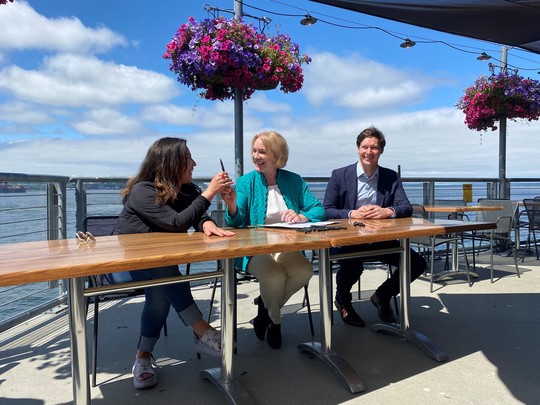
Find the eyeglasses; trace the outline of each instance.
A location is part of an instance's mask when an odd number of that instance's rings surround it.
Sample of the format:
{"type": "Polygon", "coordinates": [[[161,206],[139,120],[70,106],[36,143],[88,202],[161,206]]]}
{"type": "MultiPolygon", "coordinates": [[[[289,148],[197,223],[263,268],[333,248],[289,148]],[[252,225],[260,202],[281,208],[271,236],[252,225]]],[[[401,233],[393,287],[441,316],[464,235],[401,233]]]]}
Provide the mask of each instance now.
{"type": "Polygon", "coordinates": [[[96,241],[95,237],[89,232],[85,232],[79,231],[75,233],[77,234],[76,235],[77,239],[82,242],[87,243],[90,241],[96,241]]]}

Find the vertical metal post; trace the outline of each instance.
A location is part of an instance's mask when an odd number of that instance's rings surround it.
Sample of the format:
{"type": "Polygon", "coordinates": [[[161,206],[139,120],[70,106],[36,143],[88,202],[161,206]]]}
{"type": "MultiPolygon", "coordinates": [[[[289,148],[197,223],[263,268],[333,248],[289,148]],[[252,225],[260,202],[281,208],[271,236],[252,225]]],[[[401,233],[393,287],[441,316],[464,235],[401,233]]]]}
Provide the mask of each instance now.
{"type": "Polygon", "coordinates": [[[84,286],[84,278],[74,278],[69,280],[69,327],[72,361],[72,378],[74,405],[89,405],[91,401],[89,380],[88,375],[88,359],[86,349],[86,312],[83,294],[84,286]]]}
{"type": "Polygon", "coordinates": [[[332,331],[331,322],[331,308],[332,281],[330,257],[328,249],[318,249],[319,261],[319,289],[321,312],[321,354],[326,355],[331,352],[331,329],[332,331]]]}
{"type": "Polygon", "coordinates": [[[84,183],[82,179],[77,179],[75,189],[76,211],[76,223],[77,231],[82,231],[84,227],[84,220],[87,214],[87,202],[86,193],[84,187],[84,183]]]}
{"type": "MultiPolygon", "coordinates": [[[[235,139],[235,180],[242,176],[244,171],[243,168],[243,93],[241,89],[235,88],[234,105],[234,117],[235,139]]],[[[234,18],[242,18],[243,14],[243,4],[241,0],[234,0],[234,18]]]]}
{"type": "MultiPolygon", "coordinates": [[[[507,194],[506,179],[506,153],[507,121],[506,117],[502,117],[499,121],[499,198],[507,198],[511,197],[507,194]]],[[[507,53],[508,49],[506,46],[502,46],[501,51],[501,73],[506,72],[507,68],[507,53]]]]}
{"type": "Polygon", "coordinates": [[[62,182],[47,183],[47,236],[48,240],[65,239],[67,230],[66,219],[67,212],[66,207],[66,184],[62,182]]]}
{"type": "Polygon", "coordinates": [[[221,336],[223,344],[222,349],[221,383],[225,385],[231,384],[234,379],[233,358],[234,350],[233,348],[234,344],[230,344],[234,339],[234,329],[236,328],[235,315],[236,296],[235,291],[236,287],[235,278],[234,259],[227,259],[223,260],[224,272],[222,279],[222,301],[227,304],[222,304],[222,327],[221,336]]]}
{"type": "Polygon", "coordinates": [[[402,249],[401,256],[401,264],[399,272],[400,282],[400,303],[401,307],[400,316],[400,329],[403,331],[410,329],[409,316],[410,288],[410,243],[409,239],[401,239],[400,244],[402,249]]]}

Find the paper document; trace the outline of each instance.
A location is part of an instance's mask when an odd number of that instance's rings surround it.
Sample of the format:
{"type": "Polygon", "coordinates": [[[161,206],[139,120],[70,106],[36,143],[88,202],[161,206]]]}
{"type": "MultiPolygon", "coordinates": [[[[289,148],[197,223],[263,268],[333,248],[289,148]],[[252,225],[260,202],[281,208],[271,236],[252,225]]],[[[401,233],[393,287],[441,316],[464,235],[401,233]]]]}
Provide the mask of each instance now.
{"type": "Polygon", "coordinates": [[[321,221],[320,222],[316,222],[294,223],[284,222],[269,224],[263,224],[258,226],[263,227],[273,227],[280,228],[295,229],[299,229],[308,228],[312,226],[324,226],[339,223],[336,221],[321,221]]]}

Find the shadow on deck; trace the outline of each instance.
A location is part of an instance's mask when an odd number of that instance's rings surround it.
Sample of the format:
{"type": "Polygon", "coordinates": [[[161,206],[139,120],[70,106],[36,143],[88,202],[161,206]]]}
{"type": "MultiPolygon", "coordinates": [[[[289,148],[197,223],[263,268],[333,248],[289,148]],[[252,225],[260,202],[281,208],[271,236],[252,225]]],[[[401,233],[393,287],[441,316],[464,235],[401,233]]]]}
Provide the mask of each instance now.
{"type": "MultiPolygon", "coordinates": [[[[477,270],[480,276],[470,288],[463,279],[438,286],[430,295],[428,281],[421,279],[412,284],[411,326],[431,338],[448,354],[450,361],[438,364],[413,345],[391,336],[373,332],[368,328],[356,328],[344,325],[334,310],[333,347],[359,374],[367,386],[367,392],[353,395],[322,362],[298,350],[297,344],[311,340],[306,310],[301,308],[302,293],[295,294],[283,312],[283,348],[275,351],[256,339],[249,322],[257,312],[252,299],[258,295],[258,283],[242,282],[238,287],[238,353],[235,358],[235,376],[257,404],[309,403],[314,404],[449,404],[538,404],[540,395],[539,345],[540,327],[540,262],[533,257],[526,258],[521,279],[513,272],[511,259],[496,255],[495,283],[490,284],[488,268],[477,270]]],[[[169,335],[160,339],[154,354],[157,360],[159,385],[149,391],[135,391],[132,386],[131,368],[137,342],[142,297],[102,304],[98,369],[98,386],[92,389],[93,404],[140,404],[155,403],[226,404],[226,400],[215,386],[199,376],[199,372],[207,368],[219,366],[219,359],[207,357],[197,360],[193,347],[193,336],[190,329],[183,327],[172,311],[169,317],[169,335]]],[[[24,324],[0,334],[0,403],[20,405],[72,404],[72,393],[68,330],[66,310],[55,313],[44,314],[24,324]]],[[[376,313],[368,298],[386,275],[380,268],[365,271],[362,280],[362,295],[354,305],[369,325],[377,322],[376,313]]],[[[318,277],[314,277],[309,285],[317,335],[319,330],[318,277]]],[[[203,313],[207,312],[211,290],[205,286],[193,287],[194,296],[203,313]]],[[[481,256],[479,264],[487,267],[488,256],[481,256]]],[[[219,313],[215,313],[213,324],[219,328],[219,313]]]]}

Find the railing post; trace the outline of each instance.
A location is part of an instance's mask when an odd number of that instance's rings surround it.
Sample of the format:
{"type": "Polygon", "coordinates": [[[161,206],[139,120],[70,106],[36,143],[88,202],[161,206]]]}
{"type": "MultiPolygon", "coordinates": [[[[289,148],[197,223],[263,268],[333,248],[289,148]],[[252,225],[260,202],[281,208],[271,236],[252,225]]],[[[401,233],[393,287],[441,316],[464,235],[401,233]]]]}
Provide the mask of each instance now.
{"type": "Polygon", "coordinates": [[[83,179],[77,179],[75,185],[75,191],[76,213],[76,227],[77,231],[83,230],[84,226],[84,220],[87,215],[87,201],[85,188],[83,179]]]}
{"type": "Polygon", "coordinates": [[[67,231],[67,222],[66,218],[67,214],[66,205],[66,183],[63,182],[47,183],[47,236],[48,240],[65,239],[67,231]]]}

